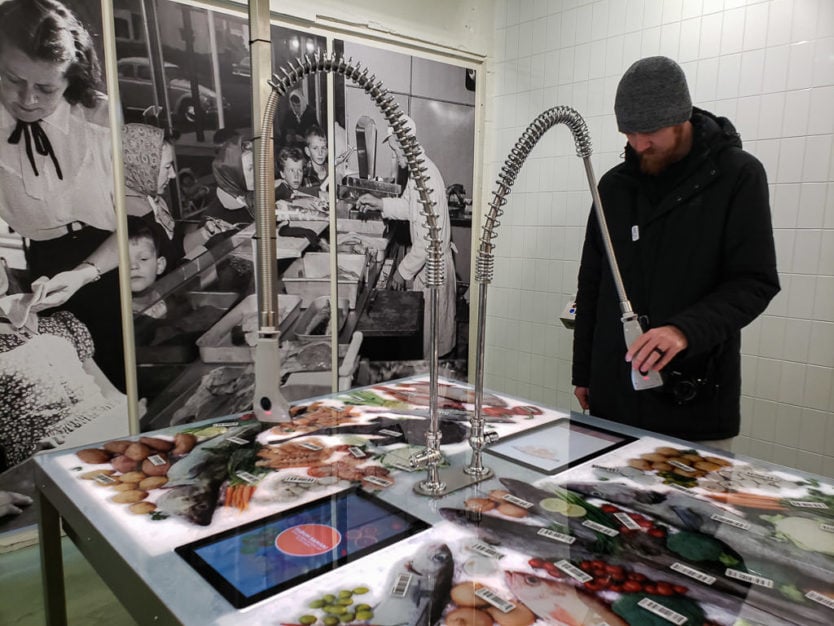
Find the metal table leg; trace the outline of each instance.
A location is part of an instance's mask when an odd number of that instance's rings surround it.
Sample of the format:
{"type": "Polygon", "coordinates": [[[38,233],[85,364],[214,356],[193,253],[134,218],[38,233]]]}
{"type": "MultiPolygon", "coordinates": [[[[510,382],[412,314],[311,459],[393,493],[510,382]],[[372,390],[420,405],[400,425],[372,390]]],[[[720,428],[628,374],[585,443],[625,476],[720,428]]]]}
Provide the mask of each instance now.
{"type": "Polygon", "coordinates": [[[57,510],[39,488],[36,493],[38,512],[41,569],[44,605],[46,622],[47,626],[66,626],[67,622],[61,537],[61,521],[57,510]]]}

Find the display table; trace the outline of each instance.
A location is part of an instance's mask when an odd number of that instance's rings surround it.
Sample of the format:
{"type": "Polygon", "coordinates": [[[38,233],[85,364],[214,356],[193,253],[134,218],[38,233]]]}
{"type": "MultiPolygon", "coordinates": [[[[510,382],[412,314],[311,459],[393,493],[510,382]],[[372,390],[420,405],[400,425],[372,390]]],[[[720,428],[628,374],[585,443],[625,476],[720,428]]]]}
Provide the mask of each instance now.
{"type": "MultiPolygon", "coordinates": [[[[834,487],[819,477],[619,426],[603,420],[540,407],[519,399],[487,392],[484,403],[488,424],[501,438],[483,458],[496,477],[436,499],[415,495],[413,485],[427,474],[407,471],[408,457],[425,441],[428,387],[425,377],[407,379],[297,404],[294,424],[268,429],[245,415],[150,433],[141,441],[107,442],[86,450],[57,451],[35,456],[46,611],[49,624],[66,624],[60,542],[60,524],[135,619],[147,624],[467,624],[699,624],[834,624],[834,487]],[[323,510],[327,521],[316,523],[323,510]]],[[[462,468],[469,460],[467,411],[472,409],[471,388],[442,380],[440,392],[444,452],[452,467],[462,468]]]]}

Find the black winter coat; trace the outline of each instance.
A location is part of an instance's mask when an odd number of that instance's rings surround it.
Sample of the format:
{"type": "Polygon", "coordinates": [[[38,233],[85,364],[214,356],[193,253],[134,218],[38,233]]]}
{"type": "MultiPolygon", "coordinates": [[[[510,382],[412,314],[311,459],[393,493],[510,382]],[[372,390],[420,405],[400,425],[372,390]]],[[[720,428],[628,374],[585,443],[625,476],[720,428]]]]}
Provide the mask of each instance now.
{"type": "Polygon", "coordinates": [[[741,149],[741,141],[731,122],[695,108],[692,119],[694,138],[691,153],[657,178],[640,173],[636,154],[627,146],[626,161],[607,172],[598,184],[602,203],[627,294],[635,312],[648,318],[647,328],[673,324],[685,334],[689,345],[665,368],[667,383],[662,390],[633,391],[617,293],[602,243],[598,221],[593,211],[589,218],[579,274],[573,357],[573,385],[590,388],[590,414],[689,440],[724,439],[739,433],[741,376],[740,353],[741,329],[762,313],[779,289],[766,176],[760,161],[741,149]],[[682,404],[678,401],[696,390],[696,398],[682,404]],[[675,383],[679,396],[672,394],[675,383]]]}

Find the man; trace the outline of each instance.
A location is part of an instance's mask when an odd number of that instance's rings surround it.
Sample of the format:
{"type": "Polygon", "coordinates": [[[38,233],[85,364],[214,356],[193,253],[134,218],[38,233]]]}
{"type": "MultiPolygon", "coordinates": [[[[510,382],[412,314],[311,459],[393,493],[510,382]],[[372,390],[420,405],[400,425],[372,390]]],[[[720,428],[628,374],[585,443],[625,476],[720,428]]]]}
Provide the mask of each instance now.
{"type": "MultiPolygon", "coordinates": [[[[410,221],[411,247],[396,268],[390,282],[391,288],[397,290],[411,289],[424,291],[424,333],[423,338],[424,358],[430,355],[430,330],[429,289],[425,283],[426,248],[428,233],[422,205],[415,181],[409,176],[404,192],[397,198],[378,198],[370,194],[363,194],[358,200],[358,207],[363,208],[371,207],[381,210],[383,218],[410,221]]],[[[431,199],[434,203],[438,227],[445,259],[445,283],[437,290],[438,310],[438,354],[442,356],[451,351],[455,344],[455,272],[450,243],[451,234],[448,209],[445,193],[446,187],[441,174],[433,162],[423,152],[422,157],[431,199]]],[[[403,150],[393,133],[393,129],[389,127],[385,141],[393,152],[399,166],[403,168],[408,164],[403,150]]],[[[405,116],[407,129],[416,136],[416,127],[411,117],[405,116]]]]}
{"type": "Polygon", "coordinates": [[[672,59],[652,56],[634,63],[625,73],[618,86],[614,106],[618,127],[626,136],[625,161],[605,174],[598,187],[627,294],[646,331],[625,350],[619,303],[595,214],[589,217],[579,274],[573,357],[573,382],[580,405],[594,415],[674,436],[727,448],[740,429],[740,330],[762,313],[779,289],[765,171],[758,160],[742,150],[739,136],[729,121],[693,107],[683,71],[672,59]],[[633,390],[629,368],[661,371],[665,382],[662,388],[638,392],[633,390]]]}

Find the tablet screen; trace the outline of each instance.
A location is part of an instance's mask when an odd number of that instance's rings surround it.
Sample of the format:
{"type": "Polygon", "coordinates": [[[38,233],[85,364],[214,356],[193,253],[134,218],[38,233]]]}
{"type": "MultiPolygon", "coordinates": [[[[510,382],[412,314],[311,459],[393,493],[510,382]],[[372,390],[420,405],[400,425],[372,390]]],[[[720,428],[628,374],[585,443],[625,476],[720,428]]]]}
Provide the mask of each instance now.
{"type": "Polygon", "coordinates": [[[426,523],[374,497],[354,489],[327,497],[275,515],[179,547],[175,550],[238,609],[244,607],[401,539],[428,527],[426,523]]]}
{"type": "Polygon", "coordinates": [[[554,474],[603,454],[635,440],[635,438],[598,427],[578,423],[565,418],[561,418],[534,428],[508,436],[489,446],[485,451],[492,454],[545,474],[554,474]]]}

